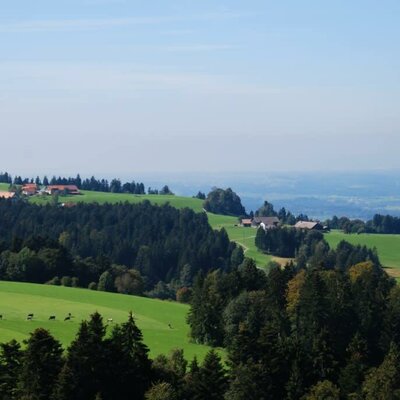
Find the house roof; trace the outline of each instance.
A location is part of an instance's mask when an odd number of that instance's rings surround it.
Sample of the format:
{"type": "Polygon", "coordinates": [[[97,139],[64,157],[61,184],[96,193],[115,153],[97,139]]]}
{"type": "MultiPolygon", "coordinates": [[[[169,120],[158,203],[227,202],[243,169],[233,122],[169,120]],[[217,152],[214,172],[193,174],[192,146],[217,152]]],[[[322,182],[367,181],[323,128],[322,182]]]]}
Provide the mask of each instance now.
{"type": "Polygon", "coordinates": [[[24,184],[22,187],[22,189],[26,189],[31,188],[37,189],[38,187],[38,185],[34,183],[27,183],[29,184],[24,184]]]}
{"type": "Polygon", "coordinates": [[[47,188],[49,190],[57,190],[61,191],[65,190],[72,191],[79,191],[78,187],[75,185],[48,185],[47,188]]]}
{"type": "Polygon", "coordinates": [[[268,226],[273,225],[279,224],[280,222],[279,218],[277,217],[256,217],[253,219],[253,223],[258,224],[263,223],[268,226]]]}
{"type": "Polygon", "coordinates": [[[13,198],[15,195],[15,193],[14,192],[10,192],[0,191],[0,198],[9,199],[9,198],[13,198]]]}
{"type": "Polygon", "coordinates": [[[317,222],[311,221],[299,221],[295,224],[295,228],[304,229],[313,229],[321,225],[317,222]]]}
{"type": "Polygon", "coordinates": [[[241,222],[243,224],[251,224],[252,222],[252,220],[250,219],[242,219],[241,222]]]}

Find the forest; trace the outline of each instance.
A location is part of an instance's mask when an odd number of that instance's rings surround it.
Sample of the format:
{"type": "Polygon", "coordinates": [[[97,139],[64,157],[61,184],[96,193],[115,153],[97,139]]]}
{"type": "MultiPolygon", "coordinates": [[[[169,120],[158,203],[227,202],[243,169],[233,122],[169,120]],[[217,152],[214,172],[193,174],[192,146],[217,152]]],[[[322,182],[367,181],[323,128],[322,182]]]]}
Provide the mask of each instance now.
{"type": "Polygon", "coordinates": [[[38,206],[20,201],[0,200],[0,279],[44,283],[54,279],[53,284],[63,278],[71,285],[86,287],[97,285],[103,290],[114,290],[114,281],[132,288],[134,294],[140,294],[144,290],[150,290],[158,284],[174,282],[178,286],[189,286],[198,272],[213,269],[229,270],[232,266],[241,264],[243,257],[243,250],[234,243],[230,242],[225,230],[217,231],[212,230],[204,213],[196,213],[189,209],[178,210],[168,205],[156,206],[147,201],[137,204],[79,204],[73,207],[38,206]]]}

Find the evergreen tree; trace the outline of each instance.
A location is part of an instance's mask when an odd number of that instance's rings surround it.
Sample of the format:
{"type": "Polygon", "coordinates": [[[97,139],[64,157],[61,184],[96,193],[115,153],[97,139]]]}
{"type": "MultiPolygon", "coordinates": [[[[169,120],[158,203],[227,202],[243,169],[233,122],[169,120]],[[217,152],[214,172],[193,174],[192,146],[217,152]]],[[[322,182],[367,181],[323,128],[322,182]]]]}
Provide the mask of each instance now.
{"type": "Polygon", "coordinates": [[[66,361],[60,374],[55,393],[57,400],[82,400],[93,399],[98,394],[102,394],[104,390],[104,384],[108,369],[108,364],[105,358],[106,353],[104,343],[105,328],[100,314],[96,313],[91,316],[89,322],[83,321],[80,326],[78,333],[75,339],[71,344],[68,350],[66,361]]]}
{"type": "Polygon", "coordinates": [[[58,375],[62,367],[62,349],[60,343],[50,335],[48,331],[38,327],[30,336],[26,343],[26,348],[23,355],[21,371],[19,379],[19,392],[22,398],[33,400],[46,400],[50,399],[58,375]]]}
{"type": "Polygon", "coordinates": [[[20,348],[20,344],[14,340],[7,343],[0,343],[0,398],[3,400],[11,400],[15,398],[16,390],[18,379],[20,372],[22,360],[22,352],[20,348]]]}
{"type": "Polygon", "coordinates": [[[105,345],[108,353],[107,362],[114,367],[109,370],[106,377],[107,384],[106,385],[107,390],[104,393],[104,399],[112,399],[117,398],[134,400],[135,399],[142,399],[150,384],[151,370],[151,363],[148,357],[148,348],[143,342],[142,334],[135,323],[132,312],[130,311],[128,321],[114,328],[110,338],[106,340],[105,345]]]}
{"type": "Polygon", "coordinates": [[[210,350],[207,354],[199,371],[194,377],[193,382],[193,400],[220,400],[224,398],[224,395],[227,388],[227,378],[226,373],[221,363],[221,359],[214,350],[210,350]]]}

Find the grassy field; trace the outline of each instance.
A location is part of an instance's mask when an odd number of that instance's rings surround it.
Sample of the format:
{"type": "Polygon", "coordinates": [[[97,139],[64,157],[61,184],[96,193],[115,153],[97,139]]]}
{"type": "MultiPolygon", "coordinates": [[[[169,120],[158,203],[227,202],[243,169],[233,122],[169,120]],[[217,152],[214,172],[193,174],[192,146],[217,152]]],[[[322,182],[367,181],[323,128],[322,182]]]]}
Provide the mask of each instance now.
{"type": "Polygon", "coordinates": [[[0,191],[8,191],[9,185],[10,184],[4,183],[0,183],[0,191]]]}
{"type": "MultiPolygon", "coordinates": [[[[100,204],[125,202],[138,203],[147,200],[154,204],[164,204],[168,202],[174,207],[179,208],[183,208],[187,207],[192,209],[197,212],[203,211],[202,200],[194,198],[169,195],[137,195],[129,194],[111,193],[88,191],[81,191],[82,195],[59,196],[59,203],[68,202],[75,202],[92,203],[96,202],[100,204]]],[[[37,204],[45,204],[51,201],[51,196],[35,196],[30,198],[30,202],[37,204]]]]}
{"type": "Polygon", "coordinates": [[[0,342],[8,341],[14,338],[20,341],[26,338],[31,331],[38,327],[43,327],[47,329],[66,346],[74,338],[81,320],[86,319],[95,311],[101,313],[104,319],[113,318],[113,324],[126,321],[130,309],[134,313],[137,324],[143,333],[145,342],[150,348],[152,356],[168,352],[174,348],[184,348],[186,359],[192,359],[195,355],[201,360],[209,349],[205,346],[191,343],[188,336],[189,328],[185,321],[189,306],[179,303],[156,300],[140,297],[93,291],[82,289],[54,286],[0,281],[0,313],[4,316],[0,323],[0,342]],[[63,319],[70,311],[75,318],[64,323],[63,319]],[[28,313],[34,313],[34,320],[27,322],[26,317],[28,313]],[[56,321],[48,321],[49,315],[56,315],[56,321]],[[167,325],[171,323],[172,329],[167,325]]]}
{"type": "Polygon", "coordinates": [[[235,217],[219,215],[208,213],[209,224],[215,229],[225,228],[231,241],[232,240],[236,242],[244,248],[246,256],[254,259],[260,268],[264,268],[274,257],[259,252],[255,245],[255,241],[256,229],[252,228],[245,228],[238,225],[238,219],[235,217]]]}
{"type": "Polygon", "coordinates": [[[371,248],[376,247],[382,264],[388,269],[387,271],[391,276],[400,277],[400,235],[372,234],[346,234],[340,231],[335,230],[325,235],[325,237],[331,247],[336,247],[341,240],[345,240],[353,244],[358,245],[356,244],[365,245],[371,248]]]}

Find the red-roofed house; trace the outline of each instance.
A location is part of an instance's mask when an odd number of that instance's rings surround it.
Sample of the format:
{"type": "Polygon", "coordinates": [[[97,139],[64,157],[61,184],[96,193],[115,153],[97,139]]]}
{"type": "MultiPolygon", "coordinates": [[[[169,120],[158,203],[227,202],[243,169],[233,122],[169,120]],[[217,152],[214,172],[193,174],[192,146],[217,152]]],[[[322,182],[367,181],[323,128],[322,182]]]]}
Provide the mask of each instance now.
{"type": "Polygon", "coordinates": [[[29,196],[34,195],[37,193],[38,193],[39,189],[38,185],[37,185],[33,183],[29,183],[22,186],[22,193],[25,195],[29,196]]]}
{"type": "Polygon", "coordinates": [[[55,193],[63,193],[63,192],[70,195],[77,195],[81,194],[77,186],[75,185],[50,185],[46,187],[45,192],[51,195],[55,193]]]}

